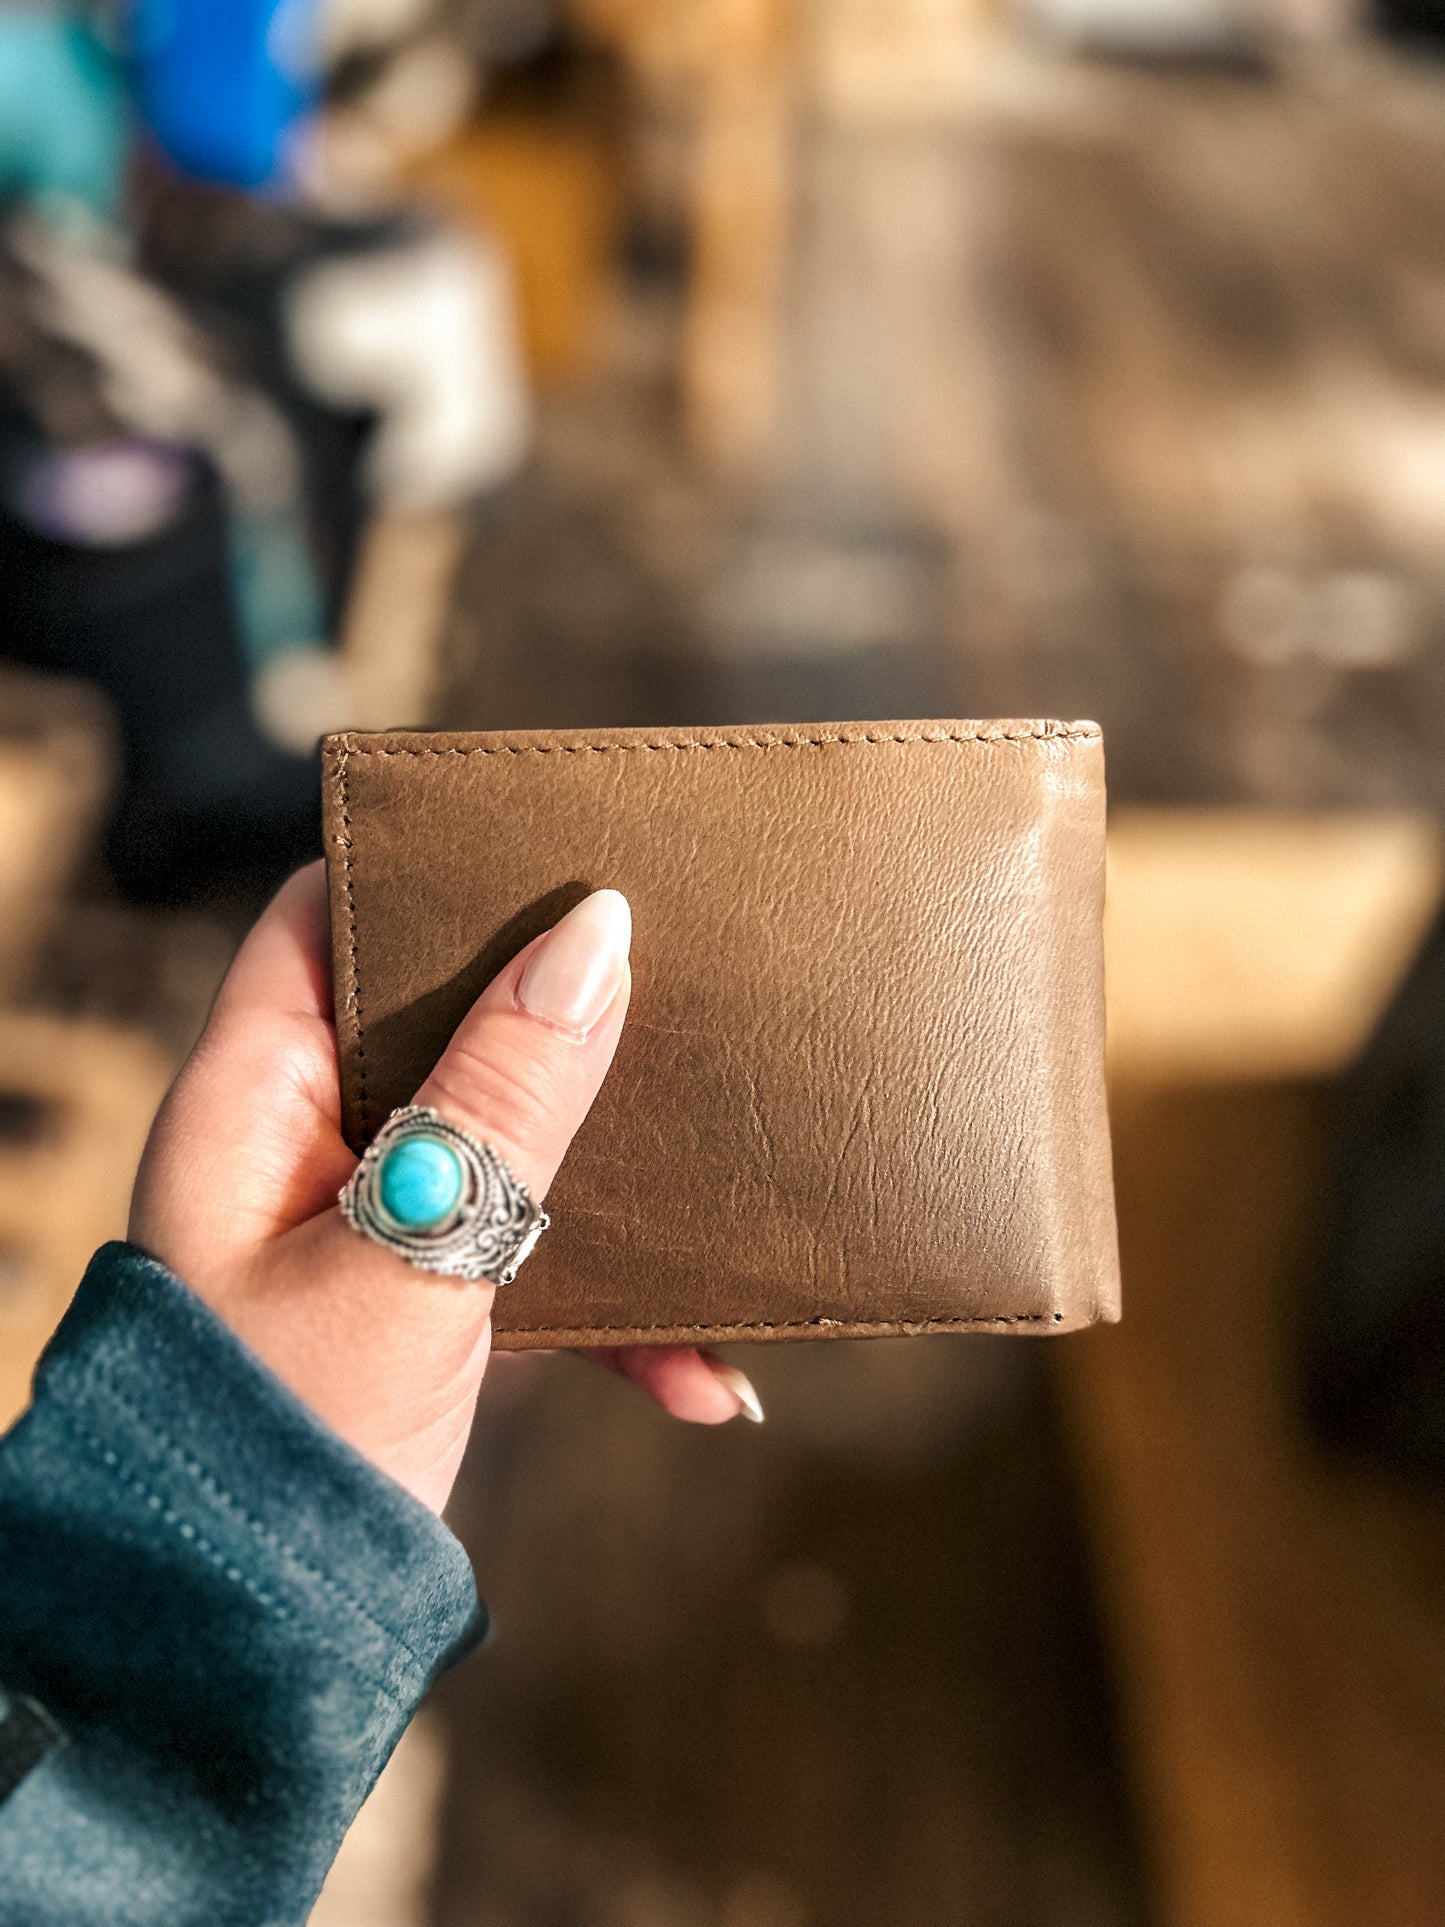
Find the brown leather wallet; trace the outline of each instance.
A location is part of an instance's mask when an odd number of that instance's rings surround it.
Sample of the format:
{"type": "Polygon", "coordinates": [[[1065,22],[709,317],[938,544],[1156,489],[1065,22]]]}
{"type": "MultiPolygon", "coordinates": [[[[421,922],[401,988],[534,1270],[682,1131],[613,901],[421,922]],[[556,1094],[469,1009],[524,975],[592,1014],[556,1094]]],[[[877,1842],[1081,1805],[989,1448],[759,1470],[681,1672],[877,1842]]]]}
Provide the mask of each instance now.
{"type": "Polygon", "coordinates": [[[1118,1316],[1118,1271],[1104,1083],[1101,927],[1104,860],[1103,744],[1092,723],[911,722],[675,731],[338,735],[324,743],[326,824],[345,1133],[358,1151],[420,1084],[474,997],[509,958],[593,887],[620,888],[634,909],[633,1002],[614,1066],[547,1199],[554,1226],[494,1310],[499,1346],[583,1346],[964,1331],[1052,1332],[1118,1316]]]}

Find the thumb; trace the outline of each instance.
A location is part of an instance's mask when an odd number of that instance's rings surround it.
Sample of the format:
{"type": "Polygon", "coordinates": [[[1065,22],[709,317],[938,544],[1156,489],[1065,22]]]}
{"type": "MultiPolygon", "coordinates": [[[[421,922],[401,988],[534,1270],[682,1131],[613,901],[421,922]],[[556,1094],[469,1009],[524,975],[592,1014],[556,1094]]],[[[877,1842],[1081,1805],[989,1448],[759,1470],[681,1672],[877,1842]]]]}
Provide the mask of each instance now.
{"type": "Polygon", "coordinates": [[[589,896],[503,970],[473,1006],[415,1099],[492,1146],[540,1202],[606,1074],[625,1018],[630,982],[628,963],[632,919],[625,897],[606,888],[589,896]]]}
{"type": "MultiPolygon", "coordinates": [[[[321,1417],[426,1502],[439,1509],[456,1475],[489,1348],[493,1286],[429,1274],[349,1228],[335,1206],[286,1234],[273,1249],[261,1290],[254,1279],[221,1310],[235,1328],[321,1417]]],[[[505,968],[475,1003],[414,1100],[491,1146],[540,1203],[611,1062],[628,1006],[631,921],[627,900],[611,889],[588,897],[505,968]]]]}

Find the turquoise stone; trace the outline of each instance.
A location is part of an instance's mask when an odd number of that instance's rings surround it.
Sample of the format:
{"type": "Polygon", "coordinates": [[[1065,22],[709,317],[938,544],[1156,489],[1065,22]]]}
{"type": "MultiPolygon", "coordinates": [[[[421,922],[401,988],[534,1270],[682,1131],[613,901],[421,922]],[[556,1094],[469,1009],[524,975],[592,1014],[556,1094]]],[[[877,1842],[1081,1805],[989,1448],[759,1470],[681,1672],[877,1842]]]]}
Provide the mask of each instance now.
{"type": "Polygon", "coordinates": [[[379,1196],[382,1207],[395,1223],[411,1231],[425,1230],[444,1222],[456,1208],[462,1196],[464,1176],[461,1160],[453,1149],[441,1140],[417,1135],[405,1139],[385,1153],[379,1175],[379,1196]]]}

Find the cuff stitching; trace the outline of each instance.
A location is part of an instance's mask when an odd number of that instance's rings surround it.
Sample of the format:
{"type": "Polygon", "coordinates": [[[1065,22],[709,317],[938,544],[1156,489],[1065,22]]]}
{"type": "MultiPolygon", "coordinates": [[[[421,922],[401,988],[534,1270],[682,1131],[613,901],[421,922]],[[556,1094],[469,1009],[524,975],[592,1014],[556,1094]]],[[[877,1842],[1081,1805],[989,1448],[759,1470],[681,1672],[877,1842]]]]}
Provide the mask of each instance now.
{"type": "MultiPolygon", "coordinates": [[[[147,1509],[207,1557],[208,1561],[230,1582],[239,1585],[280,1622],[293,1622],[297,1616],[273,1594],[243,1573],[200,1530],[155,1492],[139,1474],[122,1464],[118,1453],[72,1414],[68,1415],[69,1428],[122,1483],[145,1500],[147,1509]]],[[[406,1717],[410,1709],[385,1679],[372,1675],[353,1655],[322,1634],[308,1634],[309,1642],[340,1660],[364,1686],[381,1694],[406,1717]]],[[[416,1665],[421,1665],[405,1641],[396,1638],[395,1643],[416,1665]]],[[[123,1536],[136,1544],[136,1534],[127,1533],[123,1536]]]]}
{"type": "MultiPolygon", "coordinates": [[[[199,1461],[194,1459],[122,1392],[112,1378],[101,1379],[101,1388],[145,1435],[152,1437],[198,1485],[207,1496],[230,1510],[267,1549],[290,1560],[330,1596],[348,1608],[376,1634],[400,1649],[424,1677],[428,1669],[410,1644],[399,1632],[380,1621],[338,1580],[314,1564],[285,1539],[254,1516],[199,1461]]],[[[108,1464],[119,1462],[101,1442],[100,1448],[108,1464]]]]}

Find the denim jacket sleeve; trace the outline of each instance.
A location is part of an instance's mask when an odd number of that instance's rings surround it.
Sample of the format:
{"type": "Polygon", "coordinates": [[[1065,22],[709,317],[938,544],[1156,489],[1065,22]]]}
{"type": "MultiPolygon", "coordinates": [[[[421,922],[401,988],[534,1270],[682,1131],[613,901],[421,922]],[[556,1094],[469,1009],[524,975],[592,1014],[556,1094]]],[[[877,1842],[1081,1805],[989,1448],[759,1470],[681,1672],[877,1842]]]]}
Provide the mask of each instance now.
{"type": "Polygon", "coordinates": [[[32,1406],[0,1444],[0,1927],[285,1927],[304,1921],[345,1830],[433,1677],[478,1642],[485,1621],[465,1552],[438,1519],[318,1422],[170,1272],[134,1247],[111,1243],[97,1254],[37,1373],[32,1406]]]}

